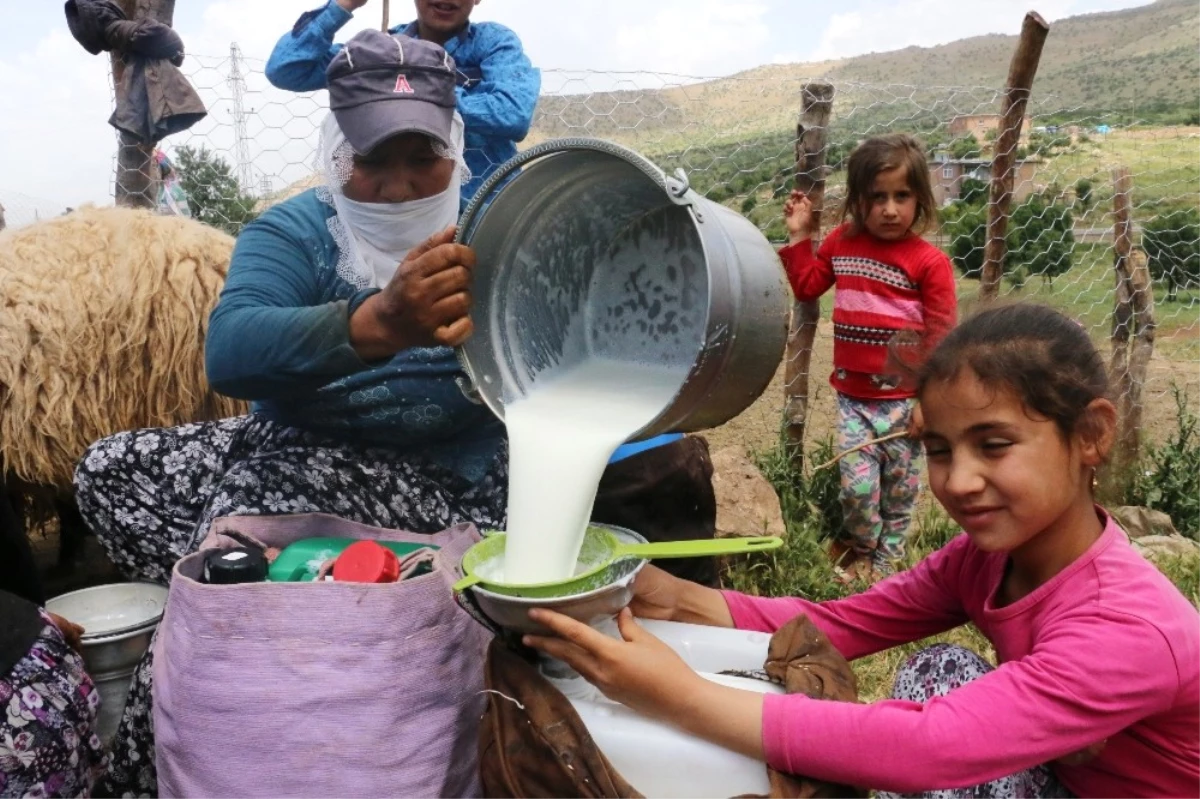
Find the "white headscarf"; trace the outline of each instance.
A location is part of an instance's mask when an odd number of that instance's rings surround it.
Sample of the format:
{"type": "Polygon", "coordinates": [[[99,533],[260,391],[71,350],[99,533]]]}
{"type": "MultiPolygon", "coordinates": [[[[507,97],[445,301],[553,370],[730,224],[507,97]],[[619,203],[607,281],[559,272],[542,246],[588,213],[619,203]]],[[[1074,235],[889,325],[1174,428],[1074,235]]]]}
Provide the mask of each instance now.
{"type": "Polygon", "coordinates": [[[453,171],[448,187],[443,192],[424,199],[398,203],[363,203],[346,198],[342,190],[352,171],[354,152],[331,111],[323,124],[317,156],[317,167],[337,214],[329,219],[329,228],[341,252],[337,266],[338,275],[357,288],[382,287],[387,284],[408,252],[434,234],[455,223],[458,217],[461,182],[470,176],[463,157],[463,122],[458,112],[454,114],[451,133],[453,150],[434,142],[435,150],[440,156],[454,159],[459,167],[453,171]]]}

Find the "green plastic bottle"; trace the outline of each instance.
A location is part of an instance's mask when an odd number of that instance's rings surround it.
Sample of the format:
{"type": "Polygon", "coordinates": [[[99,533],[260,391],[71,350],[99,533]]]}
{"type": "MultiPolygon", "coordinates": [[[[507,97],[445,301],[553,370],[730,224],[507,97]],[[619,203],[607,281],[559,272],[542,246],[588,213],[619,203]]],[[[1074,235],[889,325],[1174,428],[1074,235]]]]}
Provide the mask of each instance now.
{"type": "MultiPolygon", "coordinates": [[[[267,580],[275,582],[309,582],[314,580],[322,564],[327,561],[336,558],[346,547],[360,539],[342,538],[310,538],[295,542],[284,549],[270,566],[267,580]]],[[[436,545],[386,541],[377,541],[380,545],[385,546],[402,559],[416,550],[425,548],[437,550],[436,545]]],[[[429,571],[428,564],[423,564],[412,576],[417,576],[429,571]]]]}

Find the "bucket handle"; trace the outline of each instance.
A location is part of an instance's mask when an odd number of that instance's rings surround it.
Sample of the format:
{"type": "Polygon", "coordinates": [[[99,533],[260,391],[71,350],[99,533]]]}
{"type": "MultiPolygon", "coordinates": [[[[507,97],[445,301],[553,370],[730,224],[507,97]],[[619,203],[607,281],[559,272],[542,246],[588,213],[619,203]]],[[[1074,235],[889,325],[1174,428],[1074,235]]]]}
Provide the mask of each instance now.
{"type": "Polygon", "coordinates": [[[581,137],[571,137],[546,141],[514,156],[499,166],[484,182],[470,200],[459,221],[455,242],[464,243],[479,211],[495,187],[524,165],[547,155],[570,151],[595,151],[621,158],[639,169],[667,194],[674,204],[694,207],[694,197],[686,173],[681,169],[677,169],[673,176],[667,176],[658,167],[635,151],[605,140],[581,137]]]}

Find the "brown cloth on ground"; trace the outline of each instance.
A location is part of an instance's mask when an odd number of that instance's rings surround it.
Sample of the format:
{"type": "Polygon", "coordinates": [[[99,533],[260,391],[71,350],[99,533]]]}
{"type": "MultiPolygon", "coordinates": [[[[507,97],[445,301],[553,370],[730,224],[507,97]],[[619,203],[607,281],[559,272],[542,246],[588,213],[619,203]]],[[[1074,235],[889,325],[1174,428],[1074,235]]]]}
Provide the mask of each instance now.
{"type": "MultiPolygon", "coordinates": [[[[773,681],[782,684],[788,694],[800,693],[816,699],[850,702],[858,702],[857,679],[848,662],[806,615],[801,614],[782,627],[773,635],[768,648],[768,657],[764,668],[773,681]]],[[[850,786],[784,773],[768,767],[771,788],[770,797],[788,797],[799,799],[834,797],[866,797],[868,792],[850,786]]]]}
{"type": "MultiPolygon", "coordinates": [[[[607,466],[600,481],[592,514],[593,521],[624,527],[641,534],[651,543],[714,538],[716,529],[716,499],[712,483],[713,469],[707,441],[702,437],[689,435],[677,441],[641,452],[607,466]]],[[[676,576],[709,586],[717,585],[717,559],[712,557],[655,560],[655,565],[676,576]]]]}
{"type": "Polygon", "coordinates": [[[488,705],[480,726],[480,773],[484,796],[509,799],[521,797],[572,797],[620,799],[634,799],[642,796],[624,780],[599,749],[567,698],[542,676],[535,665],[527,662],[498,638],[490,644],[485,669],[485,684],[488,691],[488,705]]]}
{"type": "MultiPolygon", "coordinates": [[[[633,799],[643,796],[622,777],[602,753],[567,698],[539,673],[536,666],[524,659],[498,638],[490,646],[484,672],[489,703],[480,727],[480,770],[484,796],[499,799],[572,796],[609,799],[633,799]]],[[[780,629],[771,639],[765,669],[772,680],[783,684],[788,693],[803,693],[814,698],[857,702],[857,681],[848,663],[806,616],[801,615],[780,629]]],[[[782,773],[768,767],[772,798],[866,796],[865,792],[846,786],[782,773]]]]}

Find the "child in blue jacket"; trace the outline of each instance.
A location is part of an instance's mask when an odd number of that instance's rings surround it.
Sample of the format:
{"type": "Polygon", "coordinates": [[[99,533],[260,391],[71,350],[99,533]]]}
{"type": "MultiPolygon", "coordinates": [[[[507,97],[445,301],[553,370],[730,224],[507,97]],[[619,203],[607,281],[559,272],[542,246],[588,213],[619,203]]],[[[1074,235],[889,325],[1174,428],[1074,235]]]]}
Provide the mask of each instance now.
{"type": "MultiPolygon", "coordinates": [[[[471,23],[469,19],[477,0],[415,0],[417,20],[390,28],[389,32],[429,40],[441,45],[454,60],[458,74],[457,108],[465,123],[465,160],[473,177],[461,187],[464,206],[494,168],[517,153],[516,143],[524,139],[530,128],[541,85],[540,72],[532,66],[517,35],[507,27],[494,22],[471,23]]],[[[274,86],[291,91],[313,91],[326,87],[325,70],[342,45],[333,43],[334,36],[368,0],[330,0],[324,7],[303,14],[290,32],[280,37],[266,65],[266,76],[274,86]]]]}

